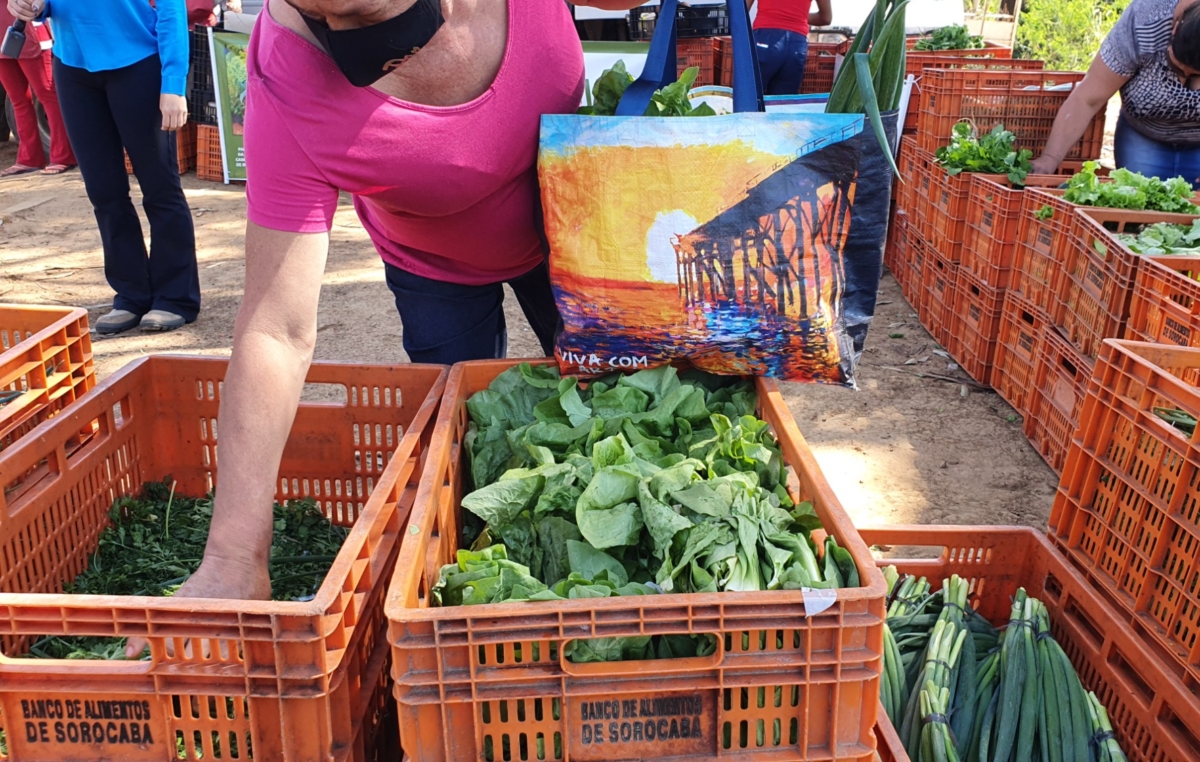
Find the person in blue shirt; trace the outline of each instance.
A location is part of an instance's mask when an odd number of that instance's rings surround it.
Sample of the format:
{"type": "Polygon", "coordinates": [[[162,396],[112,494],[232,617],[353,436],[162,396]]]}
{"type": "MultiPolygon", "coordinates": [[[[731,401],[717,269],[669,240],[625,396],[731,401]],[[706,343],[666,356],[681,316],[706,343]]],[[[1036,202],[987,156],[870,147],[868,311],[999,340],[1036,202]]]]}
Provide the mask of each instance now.
{"type": "Polygon", "coordinates": [[[96,334],[111,335],[139,327],[147,331],[170,331],[196,320],[201,305],[193,220],[178,175],[174,132],[185,124],[188,116],[185,95],[189,50],[185,0],[107,0],[7,0],[10,12],[19,20],[52,19],[55,37],[53,71],[64,120],[97,221],[103,246],[105,275],[115,294],[111,311],[95,321],[96,334]],[[142,191],[144,208],[150,225],[150,246],[148,254],[141,226],[130,196],[123,152],[127,154],[142,191]]]}

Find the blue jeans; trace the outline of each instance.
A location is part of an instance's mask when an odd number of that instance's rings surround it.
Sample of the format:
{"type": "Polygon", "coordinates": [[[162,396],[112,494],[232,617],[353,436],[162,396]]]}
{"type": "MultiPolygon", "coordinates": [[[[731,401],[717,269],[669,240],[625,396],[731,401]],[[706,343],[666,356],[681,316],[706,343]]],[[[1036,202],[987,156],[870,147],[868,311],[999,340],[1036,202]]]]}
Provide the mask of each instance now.
{"type": "Polygon", "coordinates": [[[1115,165],[1149,176],[1154,176],[1164,180],[1181,175],[1192,184],[1193,189],[1200,188],[1200,146],[1188,144],[1170,144],[1157,141],[1143,135],[1130,125],[1122,114],[1118,121],[1114,138],[1115,165]]]}
{"type": "Polygon", "coordinates": [[[765,95],[794,95],[799,93],[805,71],[808,43],[807,37],[791,31],[772,29],[755,29],[754,33],[765,95]]]}
{"type": "MultiPolygon", "coordinates": [[[[419,276],[385,263],[386,281],[394,296],[403,327],[403,346],[411,361],[417,363],[452,364],[462,361],[505,358],[507,351],[507,333],[503,305],[504,299],[503,282],[475,286],[439,281],[419,276]]],[[[553,355],[554,340],[560,321],[550,284],[547,267],[544,262],[529,272],[508,281],[545,354],[553,355]]]]}

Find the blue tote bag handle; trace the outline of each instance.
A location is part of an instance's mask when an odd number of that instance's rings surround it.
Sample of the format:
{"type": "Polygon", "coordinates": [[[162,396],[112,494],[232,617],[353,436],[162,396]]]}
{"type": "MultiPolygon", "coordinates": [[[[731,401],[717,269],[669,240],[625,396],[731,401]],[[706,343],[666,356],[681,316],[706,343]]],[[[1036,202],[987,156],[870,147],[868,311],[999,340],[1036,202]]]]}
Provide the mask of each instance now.
{"type": "MultiPolygon", "coordinates": [[[[653,37],[641,76],[627,88],[616,110],[616,116],[640,116],[644,114],[655,91],[678,80],[676,22],[678,0],[662,0],[653,37]]],[[[763,89],[755,44],[752,33],[749,12],[744,0],[727,0],[726,5],[729,18],[733,50],[733,97],[734,111],[739,113],[764,111],[763,89]]]]}

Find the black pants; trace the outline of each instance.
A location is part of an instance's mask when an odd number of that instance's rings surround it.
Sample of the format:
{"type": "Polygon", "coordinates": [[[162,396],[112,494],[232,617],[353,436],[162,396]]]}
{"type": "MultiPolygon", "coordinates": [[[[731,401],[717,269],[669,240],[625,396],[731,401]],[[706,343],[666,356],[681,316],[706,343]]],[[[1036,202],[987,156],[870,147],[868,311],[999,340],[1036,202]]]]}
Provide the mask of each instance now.
{"type": "MultiPolygon", "coordinates": [[[[385,263],[387,285],[393,292],[403,327],[403,345],[411,361],[418,363],[452,364],[461,361],[505,358],[507,351],[507,333],[503,305],[504,298],[503,283],[472,286],[439,281],[419,276],[385,263]]],[[[550,285],[547,266],[543,263],[530,272],[507,281],[512,289],[546,356],[553,355],[555,333],[561,323],[550,285]]]]}
{"type": "Polygon", "coordinates": [[[69,66],[54,57],[54,75],[64,120],[97,221],[103,246],[106,279],[116,293],[112,307],[141,315],[153,309],[162,309],[194,322],[201,306],[193,221],[178,175],[175,134],[162,131],[159,103],[161,68],[157,54],[125,68],[95,72],[69,66]],[[149,220],[151,245],[148,256],[142,229],[131,199],[122,149],[128,154],[143,195],[143,207],[149,220]]]}

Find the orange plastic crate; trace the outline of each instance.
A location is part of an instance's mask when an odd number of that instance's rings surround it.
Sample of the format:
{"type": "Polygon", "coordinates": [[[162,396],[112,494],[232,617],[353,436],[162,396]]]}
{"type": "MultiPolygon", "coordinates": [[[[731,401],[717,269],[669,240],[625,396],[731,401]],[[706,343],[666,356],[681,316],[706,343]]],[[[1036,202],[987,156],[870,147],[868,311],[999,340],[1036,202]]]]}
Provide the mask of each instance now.
{"type": "Polygon", "coordinates": [[[952,355],[957,356],[960,348],[956,327],[957,323],[955,312],[955,292],[959,268],[930,247],[926,246],[922,278],[919,288],[924,294],[921,305],[918,309],[918,315],[921,322],[941,346],[952,355]]]}
{"type": "Polygon", "coordinates": [[[949,57],[973,54],[982,55],[989,55],[1003,59],[1012,57],[1012,48],[985,40],[983,48],[930,51],[914,51],[915,46],[924,37],[918,36],[911,36],[906,38],[907,55],[917,55],[944,56],[949,57]]]}
{"type": "Polygon", "coordinates": [[[1143,257],[1139,264],[1130,305],[1130,314],[1125,338],[1183,346],[1200,346],[1200,283],[1196,279],[1200,274],[1200,257],[1170,256],[1166,257],[1143,257]]]}
{"type": "Polygon", "coordinates": [[[1018,230],[1024,230],[1024,235],[1019,235],[1014,249],[1016,266],[1013,274],[1011,287],[1053,320],[1059,307],[1057,295],[1059,291],[1064,261],[1075,216],[1076,206],[1065,201],[1063,191],[1044,188],[1027,188],[1023,194],[1022,209],[1018,230]]]}
{"type": "MultiPolygon", "coordinates": [[[[873,546],[909,549],[928,548],[941,551],[937,558],[888,558],[878,562],[882,565],[895,564],[901,573],[923,575],[935,582],[956,574],[971,581],[972,602],[993,625],[1007,624],[1012,597],[1020,586],[1047,606],[1053,634],[1066,653],[1086,689],[1094,691],[1108,711],[1118,742],[1131,762],[1177,762],[1200,759],[1200,697],[1147,649],[1144,641],[1078,571],[1041,534],[1027,527],[977,527],[911,526],[860,530],[864,541],[873,546]]],[[[909,762],[902,748],[881,742],[896,762],[909,762]]],[[[881,713],[880,738],[889,737],[887,717],[881,713]]]]}
{"type": "Polygon", "coordinates": [[[839,43],[831,43],[809,42],[804,76],[802,82],[800,92],[804,94],[811,94],[830,93],[834,82],[837,56],[844,56],[851,44],[847,41],[839,43]]]}
{"type": "MultiPolygon", "coordinates": [[[[1003,175],[973,174],[966,212],[967,229],[964,237],[962,265],[988,286],[994,288],[1008,288],[1012,283],[1017,244],[1025,227],[1022,217],[1024,210],[1024,187],[1054,189],[1069,179],[1069,174],[1057,175],[1029,175],[1024,186],[1015,186],[1003,175]]],[[[1071,173],[1078,165],[1064,165],[1060,171],[1071,173]]]]}
{"type": "Polygon", "coordinates": [[[1065,333],[1082,352],[1094,357],[1099,354],[1101,342],[1106,338],[1122,338],[1129,311],[1135,277],[1141,258],[1118,241],[1114,233],[1135,232],[1143,226],[1159,222],[1170,222],[1189,226],[1199,216],[1078,207],[1071,245],[1066,248],[1063,285],[1059,292],[1058,323],[1065,333]]]}
{"type": "MultiPolygon", "coordinates": [[[[917,135],[922,147],[931,152],[950,142],[954,127],[959,121],[968,120],[979,134],[987,133],[997,124],[1002,124],[1016,135],[1018,146],[1032,150],[1036,156],[1043,151],[1057,113],[1070,93],[1071,89],[1056,89],[1063,85],[1077,85],[1083,78],[1083,73],[976,69],[926,69],[924,73],[917,135]]],[[[1081,140],[1072,147],[1065,158],[1069,160],[1086,160],[1098,158],[1103,144],[1104,116],[1098,113],[1087,127],[1081,140]]]]}
{"type": "Polygon", "coordinates": [[[913,173],[911,195],[912,207],[910,211],[910,225],[915,235],[919,235],[926,243],[931,243],[934,214],[930,200],[930,195],[933,191],[932,173],[936,170],[930,164],[919,158],[913,164],[913,173]]]}
{"type": "Polygon", "coordinates": [[[918,147],[915,138],[907,136],[902,138],[897,167],[900,171],[899,182],[894,184],[897,209],[909,214],[909,223],[914,232],[927,240],[929,234],[926,224],[928,213],[927,203],[930,181],[927,172],[933,161],[933,156],[918,147]]]}
{"type": "Polygon", "coordinates": [[[933,51],[915,52],[910,50],[906,57],[906,76],[912,74],[915,78],[904,126],[905,132],[917,132],[923,87],[923,74],[926,69],[965,69],[1037,71],[1044,70],[1044,62],[1036,60],[1022,59],[1014,59],[993,53],[994,48],[974,51],[933,51]]]}
{"type": "Polygon", "coordinates": [[[712,760],[735,756],[776,760],[872,760],[877,746],[873,730],[878,710],[885,583],[807,447],[774,382],[757,379],[759,414],[770,423],[795,474],[790,490],[797,498],[811,500],[826,529],[850,550],[867,587],[837,590],[837,602],[818,614],[799,592],[676,594],[552,602],[433,608],[427,598],[442,566],[454,560],[461,529],[461,499],[468,480],[463,439],[468,430],[466,400],[514,362],[494,361],[458,364],[452,371],[424,475],[386,603],[401,734],[406,752],[422,762],[453,762],[510,756],[535,758],[538,743],[551,759],[561,747],[562,758],[596,760],[665,759],[712,760]],[[561,647],[574,638],[708,632],[718,637],[718,652],[709,658],[573,665],[561,647]],[[599,725],[603,743],[595,742],[596,723],[585,721],[594,702],[622,715],[611,719],[644,727],[642,741],[612,737],[608,719],[599,725]],[[682,710],[700,722],[690,739],[653,740],[682,710]],[[633,722],[658,704],[668,715],[633,722]],[[755,727],[765,727],[766,747],[755,747],[755,727]],[[781,688],[783,705],[753,697],[772,694],[781,688]]]}
{"type": "Polygon", "coordinates": [[[0,304],[0,451],[4,451],[38,424],[63,410],[95,385],[95,373],[87,311],[80,308],[0,304]]]}
{"type": "Polygon", "coordinates": [[[211,181],[223,182],[224,178],[223,157],[221,150],[219,128],[211,125],[197,125],[196,171],[199,179],[211,181]]]}
{"type": "Polygon", "coordinates": [[[717,49],[714,37],[701,37],[699,38],[682,38],[677,40],[677,62],[678,74],[691,67],[698,67],[700,71],[695,82],[696,86],[720,84],[714,73],[717,65],[717,49]]]}
{"type": "Polygon", "coordinates": [[[925,263],[930,255],[930,249],[923,239],[915,231],[910,224],[907,243],[908,269],[907,276],[901,281],[902,291],[905,298],[919,316],[927,310],[930,294],[924,282],[925,272],[925,263]]]}
{"type": "Polygon", "coordinates": [[[1004,294],[1000,289],[989,288],[967,271],[960,267],[956,279],[954,313],[958,352],[954,356],[961,368],[980,384],[989,385],[993,383],[993,363],[998,337],[1004,294]]]}
{"type": "Polygon", "coordinates": [[[1036,307],[1016,293],[1005,292],[993,365],[992,384],[1001,397],[1026,418],[1030,415],[1035,394],[1035,373],[1048,320],[1036,307]]]}
{"type": "Polygon", "coordinates": [[[1057,473],[1062,474],[1071,440],[1079,421],[1084,397],[1093,367],[1092,359],[1081,354],[1055,327],[1048,326],[1044,333],[1035,377],[1034,398],[1024,424],[1024,433],[1039,453],[1057,473]]]}
{"type": "Polygon", "coordinates": [[[972,175],[964,172],[952,177],[941,165],[934,163],[930,169],[929,217],[928,226],[930,244],[948,261],[957,264],[961,261],[966,221],[966,213],[972,175]]]}
{"type": "MultiPolygon", "coordinates": [[[[195,168],[197,151],[197,132],[195,123],[190,121],[176,132],[177,167],[180,175],[185,174],[195,168]]],[[[125,167],[127,174],[133,175],[132,165],[126,153],[125,158],[125,167]]]]}
{"type": "Polygon", "coordinates": [[[412,503],[446,373],[440,366],[379,366],[315,363],[307,376],[310,387],[345,400],[300,404],[278,472],[276,500],[313,497],[332,522],[353,528],[313,602],[274,602],[66,595],[61,588],[86,567],[114,499],[137,492],[143,482],[172,476],[179,494],[203,495],[219,481],[217,443],[219,397],[228,363],[225,359],[157,356],[134,361],[62,413],[0,454],[0,539],[0,641],[6,658],[21,654],[39,637],[59,634],[148,638],[150,661],[91,662],[0,658],[0,719],[11,760],[144,759],[214,759],[234,746],[260,760],[370,760],[394,726],[381,724],[389,686],[387,641],[384,637],[384,589],[399,553],[400,535],[412,503]],[[101,742],[79,746],[83,721],[131,708],[137,721],[103,725],[101,742]],[[28,706],[51,706],[52,716],[32,718],[28,706]],[[8,488],[15,476],[30,474],[16,497],[8,488]],[[74,434],[90,426],[97,432],[79,446],[74,434]],[[129,743],[135,723],[142,743],[129,743]]]}
{"type": "Polygon", "coordinates": [[[908,242],[909,234],[908,215],[902,211],[895,211],[891,219],[884,255],[884,263],[903,291],[905,282],[909,275],[908,242]]]}
{"type": "Polygon", "coordinates": [[[1106,340],[1087,397],[1051,517],[1052,537],[1085,572],[1125,611],[1134,628],[1165,657],[1193,692],[1200,692],[1200,517],[1200,439],[1170,425],[1154,414],[1154,408],[1169,408],[1200,416],[1200,349],[1128,341],[1106,340]]]}

